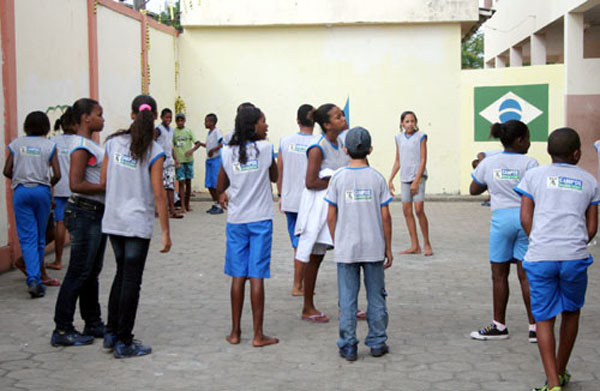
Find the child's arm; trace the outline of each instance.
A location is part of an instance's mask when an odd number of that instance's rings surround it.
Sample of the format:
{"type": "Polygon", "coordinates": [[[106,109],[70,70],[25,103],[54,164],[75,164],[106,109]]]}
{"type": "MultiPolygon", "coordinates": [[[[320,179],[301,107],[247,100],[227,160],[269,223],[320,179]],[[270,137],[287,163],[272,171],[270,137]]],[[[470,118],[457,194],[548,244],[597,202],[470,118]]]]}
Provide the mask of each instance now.
{"type": "Polygon", "coordinates": [[[529,236],[532,228],[532,224],[534,209],[535,204],[533,200],[527,196],[522,195],[521,199],[521,203],[520,216],[521,224],[526,234],[529,236]]]}
{"type": "Polygon", "coordinates": [[[279,177],[278,172],[278,166],[275,160],[274,156],[273,155],[271,164],[269,168],[269,173],[270,181],[274,183],[278,182],[279,177]]]}
{"type": "Polygon", "coordinates": [[[397,143],[396,144],[396,155],[394,163],[392,169],[390,177],[388,181],[388,187],[392,195],[395,195],[395,188],[393,182],[394,179],[398,172],[400,168],[399,155],[399,151],[397,143]]]}
{"type": "Polygon", "coordinates": [[[586,222],[588,234],[588,242],[592,240],[595,236],[597,232],[598,224],[598,205],[594,204],[589,206],[586,211],[586,222]]]}
{"type": "Polygon", "coordinates": [[[469,190],[471,196],[472,194],[473,196],[481,194],[487,190],[487,186],[479,183],[474,180],[472,180],[469,190]]]}
{"type": "Polygon", "coordinates": [[[415,178],[411,184],[410,189],[412,195],[418,194],[419,186],[420,182],[426,166],[427,156],[427,148],[426,144],[427,140],[427,137],[423,137],[420,143],[420,164],[415,178]]]}
{"type": "Polygon", "coordinates": [[[278,202],[278,206],[281,213],[281,199],[282,189],[283,167],[283,157],[282,152],[280,147],[277,160],[278,175],[277,186],[278,202]]]}
{"type": "Polygon", "coordinates": [[[225,209],[227,209],[228,198],[227,197],[226,190],[230,184],[229,179],[225,171],[221,165],[218,176],[217,185],[218,201],[221,206],[225,209]]]}
{"type": "Polygon", "coordinates": [[[391,244],[392,234],[392,223],[391,216],[389,210],[389,205],[381,206],[382,220],[384,232],[385,245],[386,249],[385,248],[386,261],[384,264],[384,269],[388,268],[392,265],[393,259],[392,248],[391,244]]]}
{"type": "Polygon", "coordinates": [[[181,167],[180,166],[179,160],[178,160],[174,147],[172,150],[172,156],[174,160],[175,166],[177,168],[181,167]]]}
{"type": "MultiPolygon", "coordinates": [[[[223,146],[220,142],[217,146],[211,149],[207,152],[208,156],[208,157],[212,157],[213,154],[217,151],[223,147],[223,146]]],[[[204,147],[206,146],[205,144],[204,147]]]]}
{"type": "Polygon", "coordinates": [[[207,146],[206,145],[206,144],[199,142],[201,141],[196,141],[191,149],[185,152],[185,156],[190,156],[198,149],[202,146],[203,147],[207,146]]]}
{"type": "Polygon", "coordinates": [[[12,179],[13,173],[13,167],[14,163],[13,154],[9,152],[7,155],[5,162],[5,165],[3,170],[3,174],[6,178],[11,179],[12,179]]]}
{"type": "Polygon", "coordinates": [[[327,188],[329,183],[329,177],[323,178],[319,178],[319,173],[322,160],[322,153],[320,149],[314,147],[309,150],[308,155],[308,163],[307,167],[305,183],[307,188],[311,190],[322,190],[327,188]]]}
{"type": "Polygon", "coordinates": [[[100,185],[105,192],[106,187],[107,177],[108,160],[105,156],[105,158],[102,165],[101,170],[100,185]]]}
{"type": "MultiPolygon", "coordinates": [[[[105,188],[102,184],[97,184],[91,183],[85,180],[85,172],[88,161],[92,155],[87,151],[83,149],[77,149],[71,153],[71,157],[69,179],[71,192],[85,194],[94,194],[103,193],[105,188]]],[[[106,158],[102,164],[106,164],[106,158]]]]}
{"type": "Polygon", "coordinates": [[[164,157],[163,155],[153,163],[150,169],[151,183],[161,226],[162,236],[162,246],[161,253],[165,253],[169,251],[172,245],[170,236],[169,221],[166,192],[162,181],[164,157]]]}
{"type": "Polygon", "coordinates": [[[50,159],[50,164],[52,168],[53,174],[50,182],[52,187],[53,186],[61,179],[61,173],[56,151],[52,156],[51,161],[50,159]]]}
{"type": "Polygon", "coordinates": [[[335,230],[337,222],[337,206],[330,204],[329,205],[327,219],[327,223],[329,228],[330,234],[333,241],[335,244],[335,230]]]}

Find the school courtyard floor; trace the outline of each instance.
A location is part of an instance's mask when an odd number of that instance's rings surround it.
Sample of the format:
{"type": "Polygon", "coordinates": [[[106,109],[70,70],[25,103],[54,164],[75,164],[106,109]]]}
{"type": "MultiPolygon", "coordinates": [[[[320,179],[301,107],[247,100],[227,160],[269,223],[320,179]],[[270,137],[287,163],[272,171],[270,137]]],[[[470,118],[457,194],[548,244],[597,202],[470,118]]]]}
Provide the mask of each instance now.
{"type": "MultiPolygon", "coordinates": [[[[318,307],[333,319],[329,324],[311,324],[300,320],[301,298],[291,296],[292,258],[284,217],[277,213],[272,254],[272,278],[267,281],[265,332],[280,338],[280,344],[260,349],[251,347],[252,330],[249,295],[244,309],[242,344],[231,346],[224,339],[230,327],[229,279],[223,275],[225,215],[213,216],[203,212],[211,205],[206,202],[194,202],[194,211],[182,220],[171,220],[173,248],[167,255],[159,255],[160,235],[155,236],[147,263],[135,331],[136,337],[153,346],[153,354],[142,358],[118,360],[103,351],[101,341],[85,347],[55,348],[48,343],[53,327],[53,310],[59,289],[49,287],[45,298],[32,300],[27,296],[23,277],[18,270],[0,274],[0,389],[5,390],[375,390],[525,390],[543,384],[544,376],[536,345],[528,343],[526,317],[515,272],[511,274],[511,293],[507,321],[511,338],[505,341],[483,342],[471,340],[468,334],[491,321],[491,285],[487,254],[487,241],[490,211],[476,202],[430,202],[426,204],[435,253],[434,257],[396,256],[393,267],[385,273],[388,295],[390,354],[380,358],[371,357],[366,346],[360,344],[358,361],[349,363],[339,357],[336,346],[337,318],[336,270],[330,255],[326,257],[319,276],[316,299],[318,307]]],[[[599,390],[600,384],[600,269],[595,265],[590,268],[590,281],[578,339],[570,365],[573,381],[567,390],[599,390]]],[[[392,203],[391,208],[394,225],[393,245],[395,254],[408,246],[408,239],[400,203],[392,203]]],[[[112,276],[115,268],[112,248],[108,245],[100,288],[104,315],[112,276]]],[[[366,322],[359,322],[358,333],[361,341],[366,334],[366,322]]],[[[600,246],[591,247],[595,258],[600,258],[600,246]]],[[[83,329],[82,321],[76,313],[76,328],[83,329]]],[[[365,308],[364,289],[360,295],[361,308],[365,308]]],[[[62,279],[63,271],[51,274],[62,279]]]]}

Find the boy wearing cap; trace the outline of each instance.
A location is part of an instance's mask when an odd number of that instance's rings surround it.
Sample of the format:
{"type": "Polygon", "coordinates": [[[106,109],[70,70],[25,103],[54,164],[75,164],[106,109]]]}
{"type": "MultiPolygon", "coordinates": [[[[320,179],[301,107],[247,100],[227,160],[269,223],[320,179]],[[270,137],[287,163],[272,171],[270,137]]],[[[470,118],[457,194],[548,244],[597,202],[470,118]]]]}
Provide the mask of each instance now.
{"type": "Polygon", "coordinates": [[[532,390],[557,391],[569,382],[571,376],[566,369],[577,334],[580,312],[584,304],[587,281],[587,268],[594,261],[585,246],[596,235],[598,218],[597,211],[600,195],[596,179],[586,171],[576,166],[581,156],[580,139],[576,132],[569,128],[561,128],[554,131],[548,138],[548,151],[552,159],[552,164],[528,170],[515,190],[521,195],[521,223],[529,238],[529,245],[523,264],[530,284],[531,309],[537,325],[538,345],[546,375],[547,383],[541,387],[532,390]],[[562,316],[558,352],[555,347],[554,326],[558,314],[562,316]]]}
{"type": "Polygon", "coordinates": [[[191,181],[194,176],[194,164],[193,153],[204,144],[196,140],[191,130],[185,127],[186,118],[182,112],[176,115],[176,128],[173,135],[173,148],[177,159],[178,165],[176,168],[176,176],[179,183],[179,194],[182,201],[182,208],[184,212],[191,211],[190,205],[191,191],[191,181]]]}
{"type": "Polygon", "coordinates": [[[393,200],[384,177],[378,172],[367,165],[367,155],[372,151],[370,134],[365,128],[355,127],[347,133],[345,147],[347,154],[351,157],[349,165],[338,170],[331,178],[325,199],[330,204],[327,221],[335,248],[334,260],[337,264],[338,278],[338,292],[340,309],[338,346],[340,356],[349,361],[357,360],[356,318],[358,293],[360,286],[360,269],[363,268],[368,304],[367,312],[368,332],[364,343],[371,348],[371,356],[378,357],[388,353],[386,329],[388,320],[384,279],[384,270],[392,265],[393,258],[391,248],[392,227],[388,204],[393,200]]]}

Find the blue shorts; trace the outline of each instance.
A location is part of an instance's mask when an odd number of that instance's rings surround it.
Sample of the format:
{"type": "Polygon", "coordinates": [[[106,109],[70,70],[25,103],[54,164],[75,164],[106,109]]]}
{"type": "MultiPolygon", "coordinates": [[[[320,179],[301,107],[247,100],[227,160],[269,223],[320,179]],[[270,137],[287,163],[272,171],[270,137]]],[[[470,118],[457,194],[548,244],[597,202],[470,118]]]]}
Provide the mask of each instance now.
{"type": "Polygon", "coordinates": [[[529,282],[532,313],[536,321],[550,320],[565,311],[573,312],[582,308],[584,304],[588,278],[586,269],[594,262],[591,256],[587,259],[568,261],[547,261],[523,262],[523,267],[526,272],[529,282]]]}
{"type": "Polygon", "coordinates": [[[241,224],[235,224],[227,223],[226,230],[226,235],[227,239],[224,271],[226,275],[233,277],[270,278],[270,271],[271,251],[273,227],[272,220],[263,220],[263,221],[241,224]]]}
{"type": "Polygon", "coordinates": [[[509,262],[515,260],[522,261],[528,248],[528,238],[521,226],[520,217],[520,208],[510,208],[508,209],[501,209],[493,211],[492,216],[489,237],[489,256],[490,262],[497,263],[509,262]]]}
{"type": "Polygon", "coordinates": [[[64,214],[65,208],[67,204],[67,201],[69,197],[54,197],[54,201],[56,205],[54,209],[54,218],[55,222],[65,221],[64,220],[64,214]]]}
{"type": "Polygon", "coordinates": [[[178,181],[184,180],[187,179],[193,179],[194,177],[194,162],[192,161],[193,162],[181,163],[180,162],[180,167],[176,168],[176,176],[178,181]]]}
{"type": "Polygon", "coordinates": [[[288,231],[291,243],[293,248],[296,249],[298,246],[300,236],[298,235],[294,235],[298,213],[292,212],[285,212],[287,223],[288,231]]]}
{"type": "Polygon", "coordinates": [[[221,165],[221,157],[216,157],[218,158],[207,159],[205,166],[205,187],[211,189],[216,189],[217,185],[218,176],[221,165]]]}

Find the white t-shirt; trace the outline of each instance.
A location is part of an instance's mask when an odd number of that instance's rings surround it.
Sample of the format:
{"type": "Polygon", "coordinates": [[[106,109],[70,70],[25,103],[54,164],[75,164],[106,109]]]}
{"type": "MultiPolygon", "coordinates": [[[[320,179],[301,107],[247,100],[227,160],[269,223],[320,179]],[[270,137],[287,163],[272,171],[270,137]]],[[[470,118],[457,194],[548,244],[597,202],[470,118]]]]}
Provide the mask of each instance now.
{"type": "MultiPolygon", "coordinates": [[[[79,141],[75,140],[74,143],[75,147],[72,149],[71,154],[75,151],[81,149],[86,150],[91,155],[86,165],[85,175],[84,177],[87,182],[95,184],[100,184],[101,170],[104,158],[104,149],[98,144],[91,140],[81,136],[77,136],[79,141]]],[[[98,194],[81,194],[73,193],[81,197],[95,200],[104,204],[105,198],[105,194],[102,193],[98,194]]]]}
{"type": "Polygon", "coordinates": [[[51,139],[51,141],[55,142],[57,146],[57,150],[56,151],[61,173],[61,178],[58,183],[55,184],[53,194],[56,197],[70,197],[72,193],[70,189],[69,181],[70,165],[70,154],[74,147],[80,142],[79,137],[75,134],[59,134],[51,139]]]}
{"type": "Polygon", "coordinates": [[[529,170],[515,189],[519,193],[532,199],[535,203],[532,228],[529,238],[529,246],[524,261],[564,261],[585,259],[589,257],[587,249],[588,237],[585,214],[590,205],[600,203],[600,195],[596,179],[586,171],[577,166],[569,164],[556,163],[529,170]]]}
{"type": "Polygon", "coordinates": [[[532,158],[522,154],[506,152],[494,155],[481,161],[472,174],[472,177],[476,183],[487,187],[491,197],[491,207],[492,211],[500,209],[513,208],[520,208],[521,200],[519,195],[514,191],[514,187],[518,184],[526,172],[530,169],[538,166],[538,162],[532,158]]]}
{"type": "Polygon", "coordinates": [[[341,263],[373,262],[382,261],[385,257],[385,243],[381,211],[381,207],[390,203],[394,199],[389,191],[385,178],[372,167],[353,168],[347,167],[339,169],[332,177],[324,200],[337,207],[337,221],[335,233],[335,247],[334,262],[341,263]]]}
{"type": "Polygon", "coordinates": [[[151,180],[150,170],[153,164],[165,154],[162,148],[157,142],[153,141],[145,159],[140,161],[133,158],[130,151],[131,137],[128,133],[111,138],[106,141],[106,157],[108,161],[106,185],[106,197],[105,210],[102,222],[102,233],[147,239],[151,239],[153,234],[155,215],[155,200],[151,180]]]}
{"type": "Polygon", "coordinates": [[[484,151],[483,153],[485,158],[487,158],[503,153],[503,151],[501,150],[493,150],[489,151],[484,151]]]}
{"type": "Polygon", "coordinates": [[[221,144],[223,139],[220,131],[216,128],[208,132],[206,140],[206,148],[207,160],[215,159],[220,157],[220,149],[214,152],[210,158],[207,152],[221,144]]]}
{"type": "Polygon", "coordinates": [[[299,210],[302,193],[305,186],[305,182],[307,165],[307,157],[306,153],[313,136],[309,134],[299,132],[285,137],[280,141],[279,152],[279,158],[283,160],[281,204],[283,211],[297,213],[299,210]]]}
{"type": "Polygon", "coordinates": [[[337,145],[332,144],[324,135],[314,136],[307,150],[307,156],[310,149],[316,147],[320,149],[322,153],[322,160],[320,170],[327,169],[336,170],[349,164],[349,156],[345,153],[342,139],[338,135],[337,141],[337,145]]]}
{"type": "MultiPolygon", "coordinates": [[[[400,166],[400,178],[401,182],[412,182],[415,178],[420,165],[421,152],[420,149],[421,141],[428,136],[420,131],[418,131],[409,136],[405,133],[402,133],[395,136],[395,140],[398,147],[399,160],[400,166]]],[[[427,176],[427,170],[425,169],[422,175],[425,179],[427,176]]]]}
{"type": "Polygon", "coordinates": [[[9,151],[13,156],[13,172],[11,184],[11,188],[14,189],[20,184],[27,187],[32,187],[38,185],[43,185],[50,186],[50,161],[56,150],[56,144],[45,137],[41,136],[22,136],[12,141],[8,146],[9,151]]]}
{"type": "Polygon", "coordinates": [[[160,133],[156,141],[162,146],[165,156],[164,167],[173,166],[175,163],[172,155],[173,149],[173,140],[174,130],[170,127],[165,127],[162,123],[157,126],[157,128],[160,132],[160,133]]]}
{"type": "Polygon", "coordinates": [[[273,145],[262,140],[248,143],[244,146],[247,152],[247,161],[244,165],[239,162],[239,146],[224,146],[221,155],[223,168],[228,177],[230,184],[228,191],[229,198],[227,218],[227,222],[233,224],[242,224],[273,219],[274,214],[272,192],[269,174],[269,169],[273,163],[274,156],[273,145]]]}

